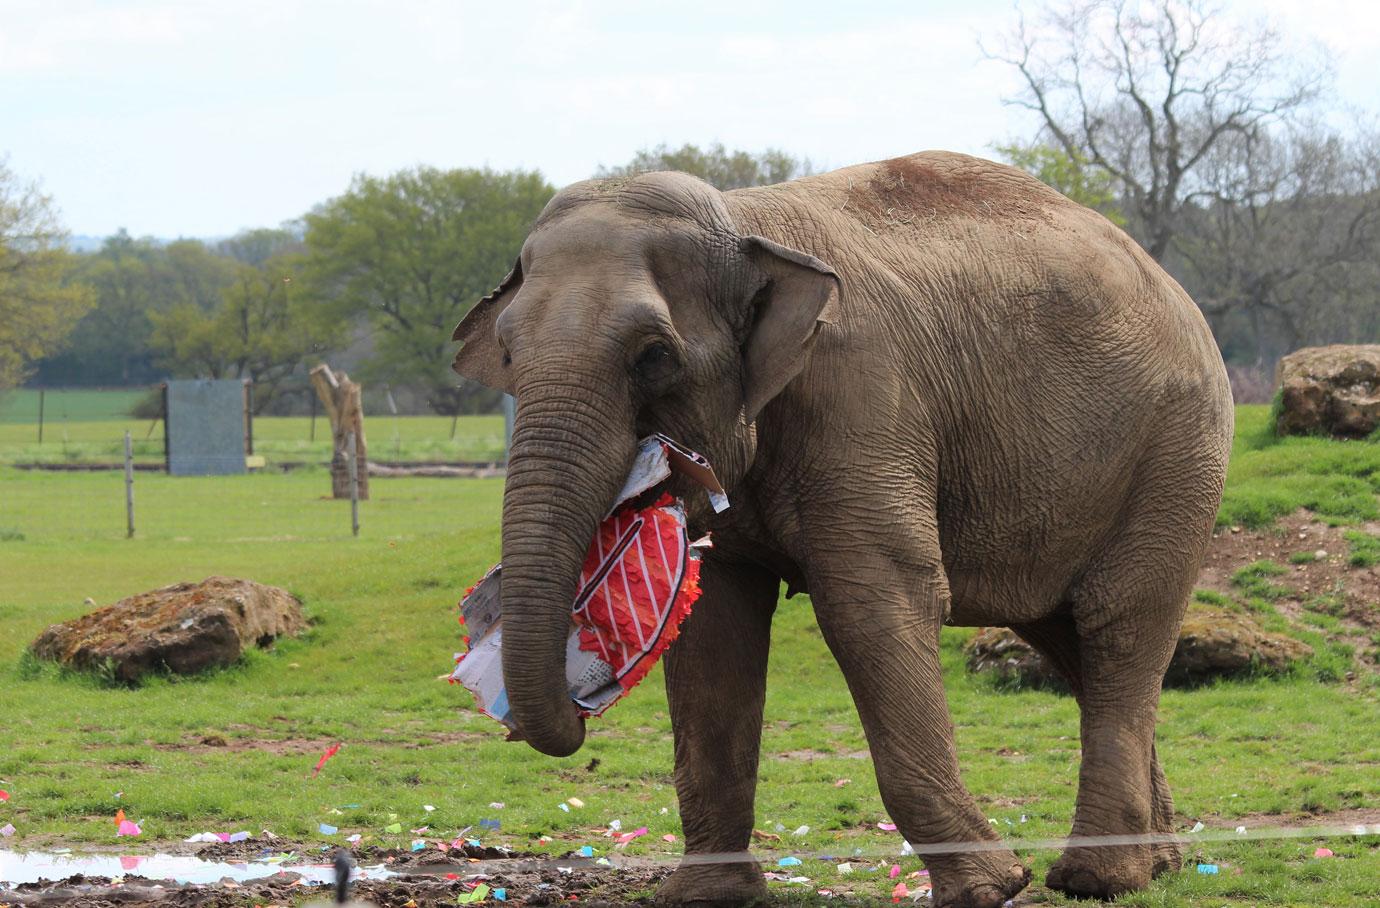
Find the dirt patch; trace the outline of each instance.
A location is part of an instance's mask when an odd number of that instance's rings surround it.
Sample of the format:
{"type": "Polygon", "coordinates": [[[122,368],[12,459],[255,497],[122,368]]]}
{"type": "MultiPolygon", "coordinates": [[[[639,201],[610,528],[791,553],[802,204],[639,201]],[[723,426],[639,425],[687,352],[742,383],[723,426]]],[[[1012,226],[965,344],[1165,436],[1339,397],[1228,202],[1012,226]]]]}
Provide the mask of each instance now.
{"type": "Polygon", "coordinates": [[[844,210],[853,212],[857,219],[874,232],[954,217],[1053,222],[1047,204],[1049,199],[1038,185],[1016,173],[996,168],[984,162],[945,161],[939,164],[913,156],[890,160],[881,164],[876,175],[862,185],[851,187],[844,210]]]}
{"type": "Polygon", "coordinates": [[[1380,629],[1380,565],[1355,565],[1351,563],[1351,543],[1346,537],[1347,531],[1358,531],[1380,538],[1380,523],[1373,522],[1357,527],[1331,527],[1308,511],[1300,510],[1277,521],[1272,527],[1256,530],[1233,527],[1215,530],[1196,587],[1238,598],[1251,595],[1250,584],[1234,581],[1240,571],[1257,562],[1270,561],[1284,570],[1260,578],[1261,589],[1276,609],[1293,620],[1300,620],[1307,611],[1331,615],[1340,621],[1344,629],[1337,637],[1355,646],[1362,659],[1379,655],[1369,637],[1380,629]]]}

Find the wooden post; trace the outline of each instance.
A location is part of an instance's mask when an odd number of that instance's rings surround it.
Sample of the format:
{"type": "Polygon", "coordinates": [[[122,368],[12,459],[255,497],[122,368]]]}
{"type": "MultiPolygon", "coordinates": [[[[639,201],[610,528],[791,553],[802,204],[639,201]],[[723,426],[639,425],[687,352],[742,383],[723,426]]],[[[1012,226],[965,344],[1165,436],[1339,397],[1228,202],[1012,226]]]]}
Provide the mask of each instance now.
{"type": "Polygon", "coordinates": [[[354,447],[354,433],[350,431],[347,435],[347,442],[346,446],[348,465],[348,476],[350,489],[352,533],[356,538],[359,534],[359,513],[358,509],[359,497],[359,476],[357,466],[357,457],[354,447]]]}
{"type": "Polygon", "coordinates": [[[127,538],[133,538],[135,533],[133,484],[134,478],[131,435],[129,431],[125,429],[124,436],[126,507],[127,513],[127,538]]]}
{"type": "Polygon", "coordinates": [[[354,456],[358,487],[358,499],[369,499],[367,448],[364,434],[360,385],[350,380],[345,373],[334,374],[329,367],[323,364],[311,369],[310,380],[331,423],[333,439],[333,453],[331,462],[332,490],[333,499],[351,498],[350,463],[346,455],[349,450],[354,456]]]}

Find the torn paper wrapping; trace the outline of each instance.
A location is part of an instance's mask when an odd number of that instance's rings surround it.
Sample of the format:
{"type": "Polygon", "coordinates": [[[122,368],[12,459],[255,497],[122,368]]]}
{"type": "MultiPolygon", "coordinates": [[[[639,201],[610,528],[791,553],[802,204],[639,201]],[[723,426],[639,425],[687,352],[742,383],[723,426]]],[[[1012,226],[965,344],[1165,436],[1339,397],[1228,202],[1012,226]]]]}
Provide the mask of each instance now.
{"type": "MultiPolygon", "coordinates": [[[[706,459],[660,435],[645,438],[613,511],[602,521],[582,567],[566,654],[566,678],[572,700],[583,716],[598,716],[643,679],[676,635],[698,594],[698,560],[693,550],[708,541],[688,542],[683,503],[664,494],[652,507],[634,509],[623,505],[666,479],[674,471],[689,475],[705,486],[717,513],[729,505],[723,490],[706,459]]],[[[514,729],[502,675],[501,564],[488,573],[461,602],[461,622],[467,629],[468,652],[457,655],[451,680],[462,684],[474,694],[480,710],[514,729]]]]}

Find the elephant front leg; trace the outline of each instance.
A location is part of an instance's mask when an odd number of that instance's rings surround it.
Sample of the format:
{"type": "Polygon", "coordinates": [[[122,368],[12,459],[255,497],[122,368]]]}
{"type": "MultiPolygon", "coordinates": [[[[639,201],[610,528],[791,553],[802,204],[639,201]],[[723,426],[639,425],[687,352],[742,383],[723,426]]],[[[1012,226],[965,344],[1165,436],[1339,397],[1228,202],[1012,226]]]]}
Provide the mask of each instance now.
{"type": "Polygon", "coordinates": [[[849,561],[811,569],[810,584],[821,629],[842,669],[859,712],[873,758],[882,799],[894,822],[925,860],[933,881],[933,905],[960,908],[997,908],[1027,885],[1031,874],[1010,849],[1003,847],[961,781],[939,663],[938,638],[947,597],[947,585],[937,558],[927,564],[903,566],[882,555],[858,558],[856,547],[849,561]],[[970,842],[975,847],[965,850],[952,849],[970,842]],[[925,844],[946,846],[926,851],[925,844]]]}
{"type": "Polygon", "coordinates": [[[779,579],[757,568],[716,563],[710,555],[701,574],[702,594],[666,656],[666,683],[675,744],[675,778],[686,845],[686,860],[660,887],[655,898],[660,905],[742,906],[766,898],[766,886],[759,864],[747,854],[752,831],[771,619],[776,605],[779,579]]]}

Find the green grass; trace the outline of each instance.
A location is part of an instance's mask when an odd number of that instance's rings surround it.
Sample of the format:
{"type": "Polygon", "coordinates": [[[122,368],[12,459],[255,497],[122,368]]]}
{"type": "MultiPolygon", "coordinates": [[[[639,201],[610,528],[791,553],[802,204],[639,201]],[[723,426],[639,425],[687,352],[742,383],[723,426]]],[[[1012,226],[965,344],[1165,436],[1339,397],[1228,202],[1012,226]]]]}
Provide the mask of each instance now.
{"type": "Polygon", "coordinates": [[[1235,572],[1232,577],[1232,584],[1247,597],[1269,600],[1275,600],[1289,596],[1292,591],[1287,588],[1271,583],[1269,578],[1288,574],[1288,569],[1270,560],[1261,560],[1253,563],[1235,572]]]}
{"type": "Polygon", "coordinates": [[[1380,444],[1373,440],[1341,441],[1318,437],[1275,437],[1268,405],[1245,405],[1236,407],[1236,433],[1226,489],[1217,525],[1259,527],[1300,508],[1308,508],[1336,525],[1380,518],[1376,494],[1380,492],[1380,444]]]}
{"type": "Polygon", "coordinates": [[[1350,565],[1361,568],[1373,566],[1380,562],[1380,538],[1370,534],[1354,530],[1348,530],[1344,534],[1349,546],[1349,553],[1348,560],[1350,565]]]}
{"type": "MultiPolygon", "coordinates": [[[[37,424],[0,422],[0,464],[31,462],[58,463],[114,463],[123,461],[123,433],[130,430],[136,462],[160,464],[163,460],[163,423],[127,418],[120,419],[51,421],[45,425],[43,444],[37,442],[37,424]]],[[[476,461],[499,460],[504,456],[503,419],[501,415],[464,416],[458,420],[455,437],[451,439],[451,418],[434,416],[365,416],[365,430],[370,456],[373,460],[432,461],[476,461]]],[[[293,461],[329,462],[331,454],[331,434],[327,418],[318,416],[313,441],[310,417],[262,417],[254,419],[254,450],[271,464],[293,461]]]]}
{"type": "MultiPolygon", "coordinates": [[[[43,393],[43,414],[45,422],[58,423],[124,419],[131,408],[147,394],[149,389],[87,389],[49,390],[43,393]]],[[[0,424],[33,424],[36,432],[40,409],[40,391],[27,389],[13,389],[0,393],[0,424]]]]}
{"type": "MultiPolygon", "coordinates": [[[[346,503],[329,500],[325,471],[199,479],[141,475],[136,485],[140,535],[124,540],[123,493],[119,474],[31,474],[0,468],[0,525],[19,535],[0,544],[0,774],[12,796],[0,815],[19,829],[9,845],[113,843],[111,816],[118,807],[144,823],[143,848],[205,830],[267,829],[293,840],[327,843],[359,831],[373,842],[405,843],[424,822],[442,836],[489,817],[502,820],[503,831],[483,838],[529,849],[541,833],[559,839],[542,851],[609,844],[592,830],[613,819],[652,830],[630,852],[666,856],[665,833],[681,834],[673,786],[670,727],[659,669],[633,695],[591,725],[587,746],[576,756],[552,760],[504,739],[498,726],[473,712],[465,692],[438,681],[459,644],[454,601],[498,557],[499,480],[378,479],[362,509],[363,535],[350,538],[346,503]],[[283,586],[302,597],[314,625],[304,638],[251,654],[239,666],[197,679],[157,678],[138,688],[110,687],[97,677],[66,674],[24,657],[25,646],[42,628],[133,592],[219,572],[283,586]],[[340,740],[345,746],[315,780],[308,773],[325,746],[340,740]],[[565,814],[556,805],[574,795],[587,806],[565,814]],[[404,828],[399,837],[381,831],[395,816],[404,828]],[[316,831],[323,820],[341,829],[333,838],[316,831]]],[[[1374,807],[1380,800],[1377,688],[1322,683],[1302,673],[1281,680],[1233,682],[1164,694],[1158,747],[1185,822],[1231,827],[1239,816],[1374,807]]],[[[809,855],[864,853],[890,862],[900,840],[874,828],[885,817],[856,713],[804,599],[782,603],[774,632],[757,817],[759,828],[811,826],[811,833],[763,849],[772,859],[793,851],[807,859],[799,871],[822,884],[882,900],[892,885],[883,874],[845,877],[809,855]]],[[[1078,770],[1077,710],[1071,699],[1042,691],[1000,692],[988,678],[967,675],[959,648],[971,631],[945,629],[942,656],[964,778],[1000,831],[1028,839],[1067,834],[1078,770]]],[[[1374,838],[1202,843],[1199,856],[1224,867],[1220,877],[1176,873],[1121,903],[1140,906],[1359,905],[1380,896],[1380,849],[1374,838]],[[1316,845],[1327,844],[1339,858],[1311,860],[1316,845]]],[[[1040,881],[1055,853],[1026,853],[1040,881]]],[[[792,895],[781,904],[814,903],[812,896],[792,895]]],[[[943,729],[916,727],[909,735],[943,734],[943,729]]],[[[909,857],[898,861],[908,873],[922,865],[909,857]]],[[[1051,905],[1066,901],[1038,889],[1051,905]]]]}

